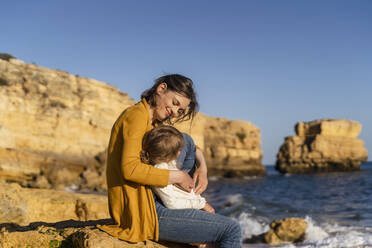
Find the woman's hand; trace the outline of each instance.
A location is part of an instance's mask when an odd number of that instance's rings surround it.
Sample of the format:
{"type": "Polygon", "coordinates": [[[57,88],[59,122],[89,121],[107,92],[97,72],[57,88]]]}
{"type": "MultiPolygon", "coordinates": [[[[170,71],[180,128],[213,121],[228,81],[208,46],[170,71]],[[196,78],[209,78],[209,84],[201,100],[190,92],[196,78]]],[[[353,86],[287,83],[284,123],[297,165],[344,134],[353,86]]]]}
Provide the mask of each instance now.
{"type": "Polygon", "coordinates": [[[192,192],[191,191],[195,186],[193,179],[189,176],[189,174],[183,171],[170,170],[169,179],[168,184],[176,184],[184,190],[188,192],[192,192]]]}
{"type": "Polygon", "coordinates": [[[198,167],[197,168],[194,173],[193,177],[193,181],[196,186],[197,184],[195,191],[196,194],[200,194],[204,192],[206,189],[208,184],[207,171],[207,166],[205,161],[204,156],[201,150],[197,149],[196,152],[196,158],[198,167]]]}

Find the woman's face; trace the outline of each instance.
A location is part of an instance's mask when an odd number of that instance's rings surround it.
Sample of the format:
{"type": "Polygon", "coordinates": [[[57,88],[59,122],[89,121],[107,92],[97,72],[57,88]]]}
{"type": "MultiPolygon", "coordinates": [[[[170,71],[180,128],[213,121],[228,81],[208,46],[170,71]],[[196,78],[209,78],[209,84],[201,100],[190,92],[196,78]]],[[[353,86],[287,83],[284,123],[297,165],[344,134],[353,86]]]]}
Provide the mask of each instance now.
{"type": "Polygon", "coordinates": [[[190,103],[190,99],[180,94],[173,91],[167,89],[167,83],[162,83],[158,86],[157,91],[156,105],[153,109],[153,120],[163,121],[169,118],[176,117],[185,112],[187,107],[190,103]]]}

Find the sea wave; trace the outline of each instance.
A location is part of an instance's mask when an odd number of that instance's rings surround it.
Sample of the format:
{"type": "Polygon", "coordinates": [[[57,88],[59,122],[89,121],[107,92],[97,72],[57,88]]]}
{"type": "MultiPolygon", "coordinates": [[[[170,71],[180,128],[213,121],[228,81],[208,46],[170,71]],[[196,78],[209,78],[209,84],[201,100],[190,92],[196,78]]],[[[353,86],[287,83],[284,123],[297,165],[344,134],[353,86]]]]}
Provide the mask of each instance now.
{"type": "MultiPolygon", "coordinates": [[[[275,247],[288,248],[292,248],[296,247],[307,248],[319,247],[324,248],[362,248],[372,247],[372,227],[342,226],[343,225],[325,223],[317,224],[310,216],[306,216],[305,220],[307,221],[308,225],[304,242],[297,244],[284,244],[275,247]]],[[[243,239],[248,239],[254,236],[267,232],[269,229],[269,224],[266,219],[251,215],[248,213],[242,213],[237,219],[242,228],[243,235],[243,239]]],[[[269,245],[261,244],[244,244],[243,247],[270,247],[269,245]]]]}

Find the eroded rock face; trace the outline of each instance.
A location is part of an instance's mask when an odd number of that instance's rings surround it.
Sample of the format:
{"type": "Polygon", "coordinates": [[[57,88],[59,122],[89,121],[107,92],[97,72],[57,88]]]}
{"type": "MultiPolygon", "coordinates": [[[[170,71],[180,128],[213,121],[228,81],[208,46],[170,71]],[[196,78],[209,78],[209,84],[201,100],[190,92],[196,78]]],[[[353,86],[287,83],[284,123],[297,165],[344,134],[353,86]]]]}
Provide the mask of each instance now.
{"type": "Polygon", "coordinates": [[[84,221],[110,218],[108,210],[108,204],[107,197],[103,195],[83,194],[70,193],[62,191],[42,189],[36,189],[24,188],[15,183],[10,184],[0,183],[0,223],[12,223],[20,225],[27,225],[33,222],[56,222],[66,220],[77,220],[84,221]]]}
{"type": "Polygon", "coordinates": [[[361,124],[355,121],[347,120],[338,120],[324,119],[306,123],[300,122],[296,124],[295,128],[297,136],[286,137],[284,143],[281,147],[277,156],[276,169],[283,173],[305,173],[316,172],[339,171],[346,171],[359,170],[361,163],[367,161],[368,154],[366,149],[362,140],[356,138],[361,131],[361,124]]]}
{"type": "Polygon", "coordinates": [[[117,89],[104,83],[94,80],[72,75],[62,71],[43,68],[32,64],[25,64],[13,59],[6,61],[0,59],[0,177],[8,179],[23,182],[27,179],[31,179],[30,186],[38,186],[60,188],[81,183],[81,175],[86,171],[103,165],[94,158],[104,151],[107,146],[111,128],[118,115],[127,107],[134,103],[127,94],[121,92],[117,89]]]}
{"type": "Polygon", "coordinates": [[[218,118],[212,117],[202,114],[198,114],[193,123],[187,122],[175,125],[182,131],[188,133],[192,136],[196,144],[203,149],[208,167],[209,175],[221,175],[229,177],[258,175],[263,175],[266,173],[265,168],[262,164],[261,136],[258,128],[249,122],[234,120],[229,120],[225,118],[218,118]]]}

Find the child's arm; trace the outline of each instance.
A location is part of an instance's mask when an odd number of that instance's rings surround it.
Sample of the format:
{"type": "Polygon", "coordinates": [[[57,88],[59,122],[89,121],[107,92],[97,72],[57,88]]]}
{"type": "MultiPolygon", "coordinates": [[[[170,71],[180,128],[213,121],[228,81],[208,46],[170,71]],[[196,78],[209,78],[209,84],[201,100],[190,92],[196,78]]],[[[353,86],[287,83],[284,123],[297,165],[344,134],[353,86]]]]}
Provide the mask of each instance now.
{"type": "Polygon", "coordinates": [[[194,183],[196,186],[195,192],[198,194],[199,194],[203,193],[206,189],[208,184],[207,171],[207,167],[203,153],[200,149],[196,149],[196,156],[197,168],[195,171],[193,178],[194,183]],[[197,185],[196,183],[197,181],[197,185]]]}

